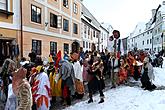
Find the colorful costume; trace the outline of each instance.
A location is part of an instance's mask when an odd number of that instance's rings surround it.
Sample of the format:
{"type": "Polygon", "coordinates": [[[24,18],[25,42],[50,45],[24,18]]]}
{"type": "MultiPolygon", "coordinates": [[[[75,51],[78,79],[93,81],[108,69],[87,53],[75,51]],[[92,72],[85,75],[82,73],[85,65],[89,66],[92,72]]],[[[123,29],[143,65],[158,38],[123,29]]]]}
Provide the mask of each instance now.
{"type": "Polygon", "coordinates": [[[13,91],[16,96],[17,100],[17,105],[18,103],[16,110],[31,110],[32,104],[32,97],[31,88],[29,82],[25,79],[26,77],[27,70],[21,67],[18,71],[19,72],[13,72],[13,78],[12,85],[13,91]]]}
{"type": "Polygon", "coordinates": [[[34,85],[33,83],[32,90],[33,96],[33,100],[37,106],[37,110],[49,110],[50,106],[50,97],[51,99],[50,94],[50,84],[49,79],[47,75],[44,71],[43,67],[41,66],[39,66],[35,69],[37,69],[37,76],[35,78],[34,85]]]}

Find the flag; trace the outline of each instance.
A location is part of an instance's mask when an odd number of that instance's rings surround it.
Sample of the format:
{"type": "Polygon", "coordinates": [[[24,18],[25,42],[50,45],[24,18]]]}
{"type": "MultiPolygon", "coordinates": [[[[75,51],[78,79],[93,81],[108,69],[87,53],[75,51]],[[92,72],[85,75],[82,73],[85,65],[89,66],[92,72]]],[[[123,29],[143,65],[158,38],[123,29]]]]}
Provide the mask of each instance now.
{"type": "Polygon", "coordinates": [[[152,24],[155,22],[156,22],[156,18],[158,11],[161,6],[160,3],[158,7],[159,8],[157,8],[153,19],[152,24]]]}

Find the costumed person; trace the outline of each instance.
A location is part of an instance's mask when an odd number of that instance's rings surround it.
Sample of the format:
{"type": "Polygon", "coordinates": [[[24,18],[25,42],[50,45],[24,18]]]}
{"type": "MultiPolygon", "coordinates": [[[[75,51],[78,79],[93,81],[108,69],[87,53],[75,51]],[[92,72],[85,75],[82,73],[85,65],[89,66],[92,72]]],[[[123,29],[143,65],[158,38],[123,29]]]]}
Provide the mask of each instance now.
{"type": "Polygon", "coordinates": [[[53,69],[55,69],[54,65],[54,61],[51,54],[50,56],[49,54],[48,62],[49,60],[49,66],[47,70],[47,73],[50,78],[50,73],[56,70],[53,69]]]}
{"type": "Polygon", "coordinates": [[[55,56],[55,60],[56,64],[54,65],[56,65],[53,69],[52,67],[52,71],[50,71],[50,73],[49,77],[51,90],[52,101],[53,103],[56,99],[56,97],[61,97],[62,95],[61,83],[62,83],[61,75],[58,70],[59,70],[59,62],[61,59],[61,52],[60,50],[57,54],[57,56],[55,56]]]}
{"type": "Polygon", "coordinates": [[[10,84],[8,86],[8,96],[7,101],[5,106],[5,110],[16,110],[17,102],[17,100],[15,94],[13,93],[12,84],[12,77],[10,77],[9,82],[10,84]]]}
{"type": "Polygon", "coordinates": [[[134,57],[133,56],[132,52],[128,52],[127,63],[128,61],[129,69],[129,74],[128,72],[129,76],[132,76],[133,78],[134,74],[134,68],[133,64],[135,61],[134,57]]]}
{"type": "Polygon", "coordinates": [[[88,89],[87,85],[88,83],[88,73],[89,67],[88,62],[88,58],[85,58],[83,62],[82,68],[83,66],[83,72],[82,77],[83,75],[83,80],[85,91],[86,93],[88,89]]]}
{"type": "Polygon", "coordinates": [[[32,98],[31,87],[29,83],[26,79],[27,70],[25,68],[21,67],[18,71],[12,72],[13,77],[12,82],[12,87],[13,91],[16,96],[17,100],[17,106],[16,110],[31,110],[32,104],[32,98]]]}
{"type": "Polygon", "coordinates": [[[114,52],[115,53],[117,58],[120,58],[121,55],[125,55],[124,54],[123,44],[121,39],[119,39],[120,37],[120,32],[117,30],[115,30],[111,33],[113,33],[114,40],[114,44],[113,48],[114,52]]]}
{"type": "Polygon", "coordinates": [[[141,70],[142,74],[141,81],[142,85],[142,89],[143,88],[146,90],[153,90],[157,87],[153,84],[152,85],[152,81],[156,78],[155,77],[153,73],[153,67],[149,61],[149,58],[147,57],[145,57],[143,63],[142,72],[141,70]]]}
{"type": "Polygon", "coordinates": [[[104,97],[103,90],[105,86],[103,78],[103,63],[100,58],[101,57],[97,57],[95,53],[95,57],[93,54],[91,57],[90,62],[89,60],[90,69],[88,71],[88,86],[89,98],[88,103],[92,103],[93,102],[93,98],[92,98],[94,93],[97,91],[99,91],[100,97],[100,101],[97,103],[103,103],[104,101],[104,97]]]}
{"type": "Polygon", "coordinates": [[[140,53],[140,61],[143,62],[145,57],[147,56],[145,55],[144,51],[141,50],[140,53]]]}
{"type": "Polygon", "coordinates": [[[35,110],[49,110],[50,108],[50,101],[51,97],[50,92],[50,84],[48,76],[44,71],[44,70],[43,66],[40,66],[40,65],[36,67],[37,73],[37,74],[34,81],[32,88],[33,101],[35,104],[33,105],[36,105],[35,110]]]}
{"type": "Polygon", "coordinates": [[[63,59],[66,60],[69,58],[69,57],[66,51],[64,53],[63,59]]]}
{"type": "Polygon", "coordinates": [[[73,65],[75,76],[75,84],[76,94],[76,98],[81,99],[83,98],[84,92],[83,77],[82,72],[83,74],[82,66],[81,66],[79,61],[78,60],[78,56],[80,56],[76,53],[73,53],[71,56],[71,58],[73,65]]]}
{"type": "MultiPolygon", "coordinates": [[[[9,81],[9,77],[12,76],[12,72],[16,70],[16,65],[14,61],[10,59],[6,59],[3,64],[2,66],[2,70],[0,74],[1,83],[1,87],[0,90],[1,88],[0,92],[1,96],[0,97],[0,101],[1,103],[5,103],[6,101],[7,96],[8,98],[8,89],[9,81]]],[[[4,109],[3,107],[2,109],[4,109]]]]}
{"type": "Polygon", "coordinates": [[[30,61],[33,62],[35,62],[36,56],[36,54],[34,50],[32,48],[31,50],[31,54],[30,52],[28,56],[30,57],[30,61]]]}
{"type": "Polygon", "coordinates": [[[128,65],[127,64],[125,60],[124,59],[120,59],[120,63],[121,67],[120,65],[119,76],[119,84],[123,84],[127,82],[127,77],[128,73],[127,69],[126,69],[128,65]]]}
{"type": "Polygon", "coordinates": [[[135,59],[133,64],[134,68],[134,76],[133,76],[136,81],[138,81],[138,80],[141,76],[141,66],[144,64],[139,61],[141,60],[138,60],[138,56],[135,56],[135,59]]]}
{"type": "Polygon", "coordinates": [[[75,94],[75,76],[74,69],[72,65],[69,61],[65,60],[61,60],[59,64],[60,66],[61,64],[60,70],[61,71],[59,71],[62,76],[62,95],[64,100],[64,104],[71,105],[71,96],[74,96],[75,94]]]}
{"type": "Polygon", "coordinates": [[[116,57],[115,53],[112,54],[111,63],[111,72],[112,70],[111,75],[112,87],[110,88],[116,88],[117,84],[119,84],[119,79],[118,75],[119,77],[120,63],[120,59],[117,57],[116,57]]]}

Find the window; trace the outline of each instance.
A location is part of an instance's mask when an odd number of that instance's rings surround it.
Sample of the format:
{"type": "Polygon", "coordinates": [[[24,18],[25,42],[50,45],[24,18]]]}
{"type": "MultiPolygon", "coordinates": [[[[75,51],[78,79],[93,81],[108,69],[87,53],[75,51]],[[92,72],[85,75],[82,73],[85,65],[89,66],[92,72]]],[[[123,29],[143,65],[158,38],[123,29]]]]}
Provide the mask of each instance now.
{"type": "Polygon", "coordinates": [[[31,21],[36,23],[40,23],[41,25],[41,8],[37,7],[38,6],[31,5],[31,21]]]}
{"type": "Polygon", "coordinates": [[[149,44],[149,40],[147,40],[147,44],[149,44]]]}
{"type": "Polygon", "coordinates": [[[156,48],[154,48],[154,51],[156,51],[156,48]]]}
{"type": "Polygon", "coordinates": [[[78,28],[77,24],[73,23],[73,32],[74,34],[78,34],[78,28]]]}
{"type": "Polygon", "coordinates": [[[68,0],[63,0],[63,6],[67,8],[69,7],[68,0]]]}
{"type": "Polygon", "coordinates": [[[73,6],[73,10],[76,15],[78,12],[78,8],[76,3],[74,3],[73,6]]]}
{"type": "Polygon", "coordinates": [[[69,21],[65,19],[63,19],[63,30],[65,31],[69,31],[69,21]]]}
{"type": "Polygon", "coordinates": [[[91,45],[89,42],[89,49],[91,45]]]}
{"type": "Polygon", "coordinates": [[[85,48],[85,41],[83,41],[83,48],[85,48]]]}
{"type": "Polygon", "coordinates": [[[150,45],[152,43],[152,39],[150,39],[150,45]]]}
{"type": "Polygon", "coordinates": [[[87,27],[84,23],[84,33],[86,34],[87,27]]]}
{"type": "Polygon", "coordinates": [[[90,27],[88,27],[88,35],[90,35],[90,27]]]}
{"type": "Polygon", "coordinates": [[[88,42],[86,42],[86,48],[88,48],[88,42]]]}
{"type": "Polygon", "coordinates": [[[144,45],[144,40],[142,44],[144,45]]]}
{"type": "Polygon", "coordinates": [[[64,44],[64,52],[68,52],[66,53],[69,54],[69,44],[65,43],[64,44]]]}
{"type": "Polygon", "coordinates": [[[8,10],[6,8],[7,2],[6,4],[6,0],[0,0],[0,9],[4,10],[8,10]]]}
{"type": "Polygon", "coordinates": [[[50,42],[50,54],[58,53],[57,52],[57,42],[50,42]]]}
{"type": "Polygon", "coordinates": [[[161,28],[158,28],[158,33],[162,32],[161,31],[161,28]]]}
{"type": "Polygon", "coordinates": [[[99,33],[97,32],[96,34],[96,38],[99,38],[99,33]]]}
{"type": "Polygon", "coordinates": [[[50,13],[50,27],[58,28],[57,27],[57,15],[50,13]]]}
{"type": "Polygon", "coordinates": [[[95,37],[95,31],[93,31],[93,37],[95,37]]]}
{"type": "Polygon", "coordinates": [[[35,52],[37,55],[41,55],[41,40],[36,40],[32,39],[32,48],[35,52]]]}

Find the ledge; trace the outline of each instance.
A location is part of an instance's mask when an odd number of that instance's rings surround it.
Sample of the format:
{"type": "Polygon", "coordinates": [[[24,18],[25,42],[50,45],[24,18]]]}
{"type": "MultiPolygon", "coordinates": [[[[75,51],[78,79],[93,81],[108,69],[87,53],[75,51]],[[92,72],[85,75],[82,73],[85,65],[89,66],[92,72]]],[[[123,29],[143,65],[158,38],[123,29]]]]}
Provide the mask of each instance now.
{"type": "Polygon", "coordinates": [[[14,13],[12,12],[8,12],[10,11],[0,9],[0,13],[7,15],[7,16],[14,15],[14,13]]]}

